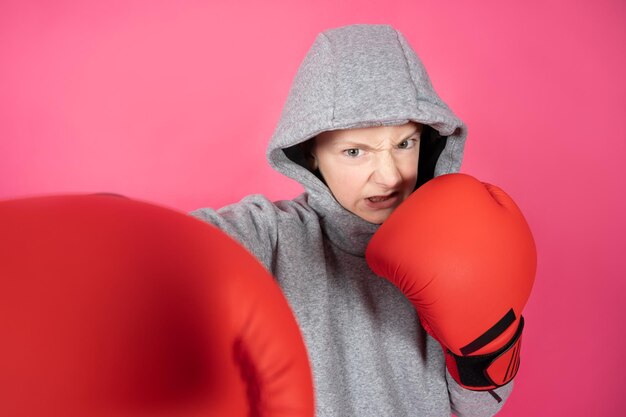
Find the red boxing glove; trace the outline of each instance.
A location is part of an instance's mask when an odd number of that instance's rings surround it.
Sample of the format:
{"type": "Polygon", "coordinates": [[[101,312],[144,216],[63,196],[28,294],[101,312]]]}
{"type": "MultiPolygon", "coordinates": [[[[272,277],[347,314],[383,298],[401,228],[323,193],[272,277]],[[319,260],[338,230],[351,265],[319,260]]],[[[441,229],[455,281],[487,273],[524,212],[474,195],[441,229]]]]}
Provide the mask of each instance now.
{"type": "Polygon", "coordinates": [[[531,232],[522,214],[510,197],[497,187],[482,183],[470,176],[462,174],[450,174],[435,178],[418,189],[385,221],[371,240],[366,251],[367,262],[375,273],[388,279],[402,291],[414,305],[425,329],[443,345],[449,372],[460,385],[473,390],[489,390],[505,384],[512,380],[518,370],[523,320],[521,313],[533,285],[536,268],[536,249],[531,232]]]}
{"type": "Polygon", "coordinates": [[[245,249],[214,227],[182,213],[120,197],[104,195],[31,198],[0,202],[0,415],[16,417],[49,416],[131,417],[146,416],[314,416],[312,377],[304,344],[292,313],[276,282],[245,249]]]}

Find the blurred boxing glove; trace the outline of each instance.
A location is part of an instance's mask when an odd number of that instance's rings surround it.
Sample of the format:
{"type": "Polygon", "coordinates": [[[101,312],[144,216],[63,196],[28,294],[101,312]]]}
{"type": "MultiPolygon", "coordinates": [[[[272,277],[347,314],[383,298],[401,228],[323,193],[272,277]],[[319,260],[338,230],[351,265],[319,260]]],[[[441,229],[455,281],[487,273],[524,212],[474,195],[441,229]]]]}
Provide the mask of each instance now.
{"type": "Polygon", "coordinates": [[[250,254],[219,230],[192,217],[160,207],[110,195],[36,197],[0,202],[0,416],[126,416],[314,416],[311,373],[305,348],[294,317],[276,282],[250,254]]]}
{"type": "Polygon", "coordinates": [[[520,361],[521,335],[524,323],[521,314],[533,285],[536,268],[536,249],[531,232],[522,214],[510,197],[497,187],[482,183],[470,176],[462,174],[450,174],[435,178],[418,189],[398,207],[382,225],[371,240],[366,251],[366,259],[371,269],[377,274],[388,279],[402,291],[414,305],[424,328],[443,345],[448,371],[460,385],[473,390],[489,390],[508,383],[516,375],[520,361]]]}

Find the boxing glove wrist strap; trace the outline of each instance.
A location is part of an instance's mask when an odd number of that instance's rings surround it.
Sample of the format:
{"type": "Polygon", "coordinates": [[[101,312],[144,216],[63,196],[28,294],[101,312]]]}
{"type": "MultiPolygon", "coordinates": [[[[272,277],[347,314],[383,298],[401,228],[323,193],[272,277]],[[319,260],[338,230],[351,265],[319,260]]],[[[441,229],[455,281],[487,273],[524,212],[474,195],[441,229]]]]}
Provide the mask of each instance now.
{"type": "Polygon", "coordinates": [[[520,360],[521,336],[524,325],[524,318],[520,317],[519,324],[515,334],[509,342],[498,350],[492,353],[483,355],[463,356],[459,356],[447,349],[445,349],[447,367],[450,373],[459,384],[467,389],[480,391],[489,390],[505,385],[514,378],[519,368],[520,360]]]}

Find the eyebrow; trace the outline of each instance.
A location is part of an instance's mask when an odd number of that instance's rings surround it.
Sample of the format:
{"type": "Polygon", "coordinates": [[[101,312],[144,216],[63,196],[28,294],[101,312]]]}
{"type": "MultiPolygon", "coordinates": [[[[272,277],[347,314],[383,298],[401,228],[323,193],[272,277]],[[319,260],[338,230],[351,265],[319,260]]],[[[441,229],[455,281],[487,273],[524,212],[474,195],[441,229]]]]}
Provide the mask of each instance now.
{"type": "MultiPolygon", "coordinates": [[[[340,148],[353,147],[369,147],[369,144],[362,142],[358,140],[353,139],[345,142],[336,142],[332,143],[332,146],[340,148]]],[[[399,142],[401,142],[408,139],[416,134],[421,134],[423,130],[418,126],[413,132],[399,139],[399,142]]]]}
{"type": "Polygon", "coordinates": [[[422,130],[421,126],[418,126],[412,133],[408,135],[403,139],[401,140],[405,140],[409,138],[417,133],[421,134],[423,132],[423,128],[422,130]]]}

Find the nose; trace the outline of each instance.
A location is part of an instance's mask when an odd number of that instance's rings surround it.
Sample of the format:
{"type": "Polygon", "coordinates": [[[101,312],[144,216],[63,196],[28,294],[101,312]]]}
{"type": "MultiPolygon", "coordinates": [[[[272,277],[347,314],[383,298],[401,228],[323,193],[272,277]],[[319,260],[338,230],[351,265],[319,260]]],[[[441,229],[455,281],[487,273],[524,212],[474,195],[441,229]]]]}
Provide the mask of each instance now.
{"type": "Polygon", "coordinates": [[[375,183],[385,188],[390,189],[396,188],[402,181],[402,177],[398,165],[391,152],[380,152],[376,159],[374,169],[372,173],[372,178],[375,183]]]}

